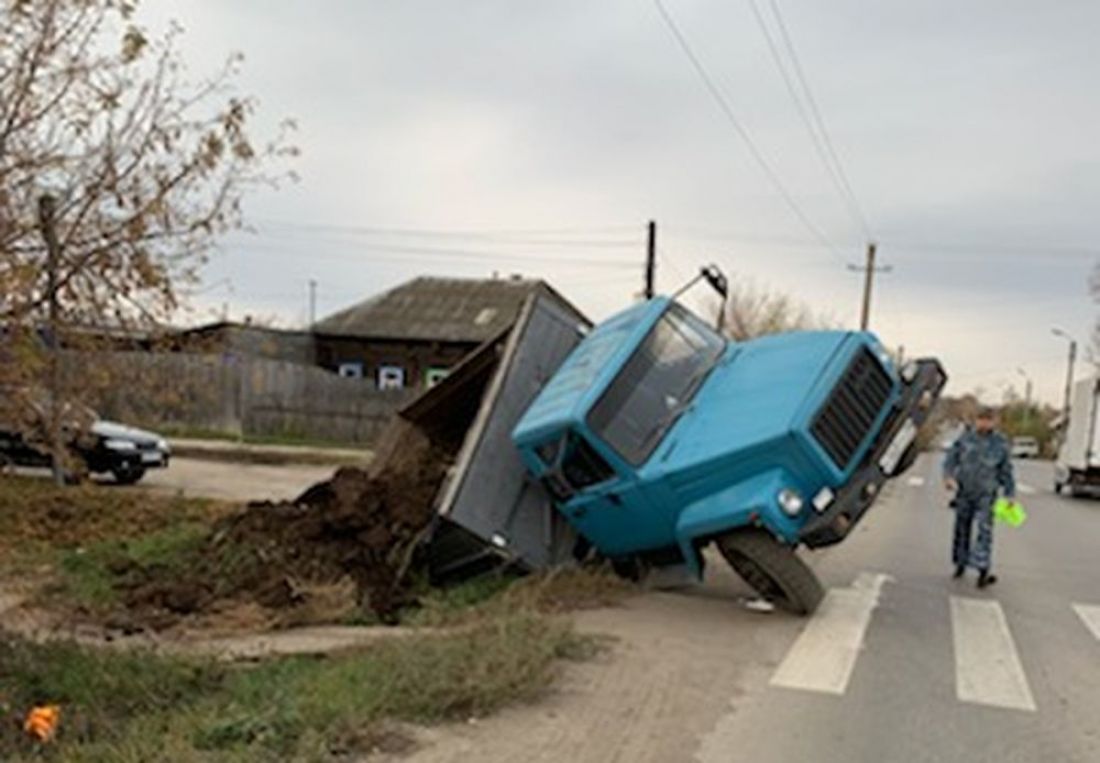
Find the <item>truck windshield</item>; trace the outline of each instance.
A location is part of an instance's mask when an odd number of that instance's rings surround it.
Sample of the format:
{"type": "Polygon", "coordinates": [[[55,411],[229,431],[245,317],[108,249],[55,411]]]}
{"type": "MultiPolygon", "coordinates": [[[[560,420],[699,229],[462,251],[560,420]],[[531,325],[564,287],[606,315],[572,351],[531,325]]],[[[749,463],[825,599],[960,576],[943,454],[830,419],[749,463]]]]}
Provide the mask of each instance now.
{"type": "Polygon", "coordinates": [[[656,324],[590,412],[587,421],[592,430],[633,466],[641,465],[651,454],[665,433],[690,401],[699,385],[722,353],[726,341],[680,305],[672,304],[656,324]]]}

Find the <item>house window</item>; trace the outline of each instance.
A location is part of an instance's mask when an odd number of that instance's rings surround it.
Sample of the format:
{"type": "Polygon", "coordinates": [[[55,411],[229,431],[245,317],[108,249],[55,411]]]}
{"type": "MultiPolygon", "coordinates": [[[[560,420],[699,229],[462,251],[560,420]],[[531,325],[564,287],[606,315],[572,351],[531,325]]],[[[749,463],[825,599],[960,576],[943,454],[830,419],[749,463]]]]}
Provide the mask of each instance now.
{"type": "Polygon", "coordinates": [[[378,388],[381,390],[395,390],[404,388],[405,384],[405,371],[403,367],[391,365],[384,365],[379,367],[378,376],[378,388]]]}
{"type": "Polygon", "coordinates": [[[433,387],[446,378],[449,373],[449,369],[438,367],[431,367],[425,373],[425,386],[429,388],[433,387]]]}
{"type": "Polygon", "coordinates": [[[359,362],[345,362],[338,365],[338,375],[345,378],[363,378],[363,363],[359,362]]]}

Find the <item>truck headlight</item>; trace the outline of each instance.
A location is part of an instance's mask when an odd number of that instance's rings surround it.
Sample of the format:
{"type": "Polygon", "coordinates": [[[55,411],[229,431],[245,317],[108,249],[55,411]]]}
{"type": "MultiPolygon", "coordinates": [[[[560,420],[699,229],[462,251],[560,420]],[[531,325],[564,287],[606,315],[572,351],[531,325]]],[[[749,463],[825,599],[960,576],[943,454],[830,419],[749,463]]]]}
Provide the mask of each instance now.
{"type": "Polygon", "coordinates": [[[781,509],[788,515],[793,517],[800,513],[804,505],[803,499],[798,491],[790,488],[784,488],[779,491],[777,495],[777,502],[781,509]]]}
{"type": "Polygon", "coordinates": [[[135,443],[127,440],[113,439],[106,439],[103,445],[108,449],[116,451],[134,451],[137,447],[135,443]]]}

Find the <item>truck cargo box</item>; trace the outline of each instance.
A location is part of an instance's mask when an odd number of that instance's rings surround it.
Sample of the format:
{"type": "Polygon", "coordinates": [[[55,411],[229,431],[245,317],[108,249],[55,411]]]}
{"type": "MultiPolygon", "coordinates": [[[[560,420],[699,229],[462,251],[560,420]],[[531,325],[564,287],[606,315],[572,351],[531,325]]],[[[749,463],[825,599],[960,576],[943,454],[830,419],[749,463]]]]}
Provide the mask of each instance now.
{"type": "MultiPolygon", "coordinates": [[[[505,564],[535,570],[570,560],[576,534],[555,510],[545,488],[528,476],[509,434],[534,397],[592,326],[585,316],[549,286],[538,284],[527,298],[514,324],[473,352],[442,381],[399,411],[397,424],[419,428],[452,452],[454,461],[436,495],[436,518],[426,545],[430,576],[436,580],[465,576],[505,564]]],[[[390,455],[381,451],[377,456],[384,460],[390,455]]]]}

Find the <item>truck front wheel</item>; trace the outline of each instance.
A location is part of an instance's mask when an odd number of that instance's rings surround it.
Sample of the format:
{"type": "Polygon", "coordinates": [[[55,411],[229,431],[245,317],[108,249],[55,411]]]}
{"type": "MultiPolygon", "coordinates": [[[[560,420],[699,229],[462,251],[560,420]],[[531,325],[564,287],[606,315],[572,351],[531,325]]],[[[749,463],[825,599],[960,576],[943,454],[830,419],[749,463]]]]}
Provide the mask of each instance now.
{"type": "Polygon", "coordinates": [[[824,589],[813,571],[798,557],[793,549],[778,542],[767,532],[757,529],[746,529],[727,534],[716,541],[724,558],[745,581],[763,597],[783,610],[799,615],[810,615],[816,610],[824,596],[824,589]]]}

